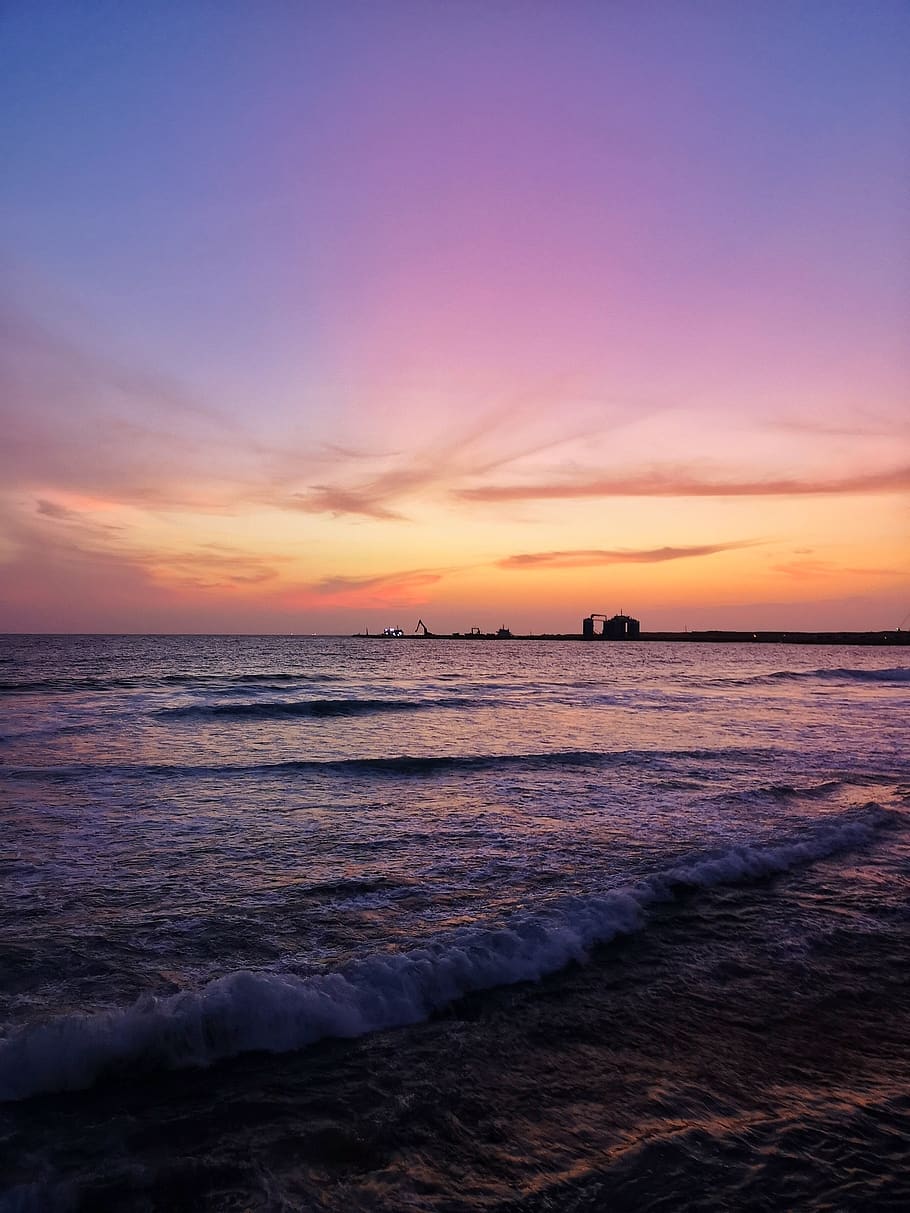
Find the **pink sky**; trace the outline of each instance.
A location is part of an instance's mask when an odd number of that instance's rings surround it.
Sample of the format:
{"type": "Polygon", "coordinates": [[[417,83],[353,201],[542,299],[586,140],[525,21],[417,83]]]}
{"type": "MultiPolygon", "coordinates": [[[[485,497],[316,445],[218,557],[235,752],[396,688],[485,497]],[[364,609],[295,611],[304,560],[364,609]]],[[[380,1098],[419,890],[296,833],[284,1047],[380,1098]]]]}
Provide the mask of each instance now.
{"type": "Polygon", "coordinates": [[[649,627],[885,628],[909,615],[910,378],[910,14],[903,4],[423,4],[381,3],[144,11],[127,6],[7,7],[0,49],[0,260],[6,285],[0,302],[0,630],[344,632],[389,624],[575,631],[588,611],[631,610],[649,627]]]}

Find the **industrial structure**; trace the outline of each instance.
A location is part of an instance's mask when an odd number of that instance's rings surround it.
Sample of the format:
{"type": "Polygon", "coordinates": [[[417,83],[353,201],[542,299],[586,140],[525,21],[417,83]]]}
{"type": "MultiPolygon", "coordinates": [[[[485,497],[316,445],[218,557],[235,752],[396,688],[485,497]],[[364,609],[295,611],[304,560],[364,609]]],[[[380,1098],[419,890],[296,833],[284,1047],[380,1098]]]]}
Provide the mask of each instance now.
{"type": "Polygon", "coordinates": [[[582,635],[584,640],[638,640],[640,635],[640,621],[622,613],[610,617],[597,613],[593,613],[583,619],[582,628],[582,635]],[[595,629],[595,621],[602,621],[602,627],[598,633],[595,629]]]}
{"type": "MultiPolygon", "coordinates": [[[[669,631],[655,631],[642,633],[639,621],[621,612],[611,617],[594,612],[583,620],[581,633],[530,633],[517,636],[504,624],[496,631],[483,632],[478,626],[464,632],[433,633],[421,619],[415,629],[415,638],[439,640],[484,640],[513,639],[517,641],[561,641],[642,640],[647,643],[710,643],[846,645],[881,646],[910,648],[910,631],[904,630],[905,619],[897,629],[860,632],[723,631],[717,630],[673,632],[669,631]]],[[[399,627],[389,627],[372,634],[368,628],[355,635],[365,639],[405,639],[405,631],[399,627]]]]}

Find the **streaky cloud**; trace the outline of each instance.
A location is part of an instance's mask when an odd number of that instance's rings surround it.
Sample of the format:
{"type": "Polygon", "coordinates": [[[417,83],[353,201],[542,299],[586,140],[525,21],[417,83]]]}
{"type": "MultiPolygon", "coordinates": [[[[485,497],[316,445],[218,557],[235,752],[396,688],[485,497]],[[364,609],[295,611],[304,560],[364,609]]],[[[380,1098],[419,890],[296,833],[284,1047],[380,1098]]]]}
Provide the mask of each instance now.
{"type": "MultiPolygon", "coordinates": [[[[528,433],[537,422],[551,422],[543,401],[524,394],[515,400],[489,409],[468,423],[448,430],[423,448],[394,456],[397,462],[390,467],[355,482],[319,483],[291,496],[292,507],[308,513],[359,516],[380,520],[404,520],[408,517],[397,508],[397,501],[423,493],[448,488],[457,480],[494,473],[519,462],[627,423],[627,417],[618,413],[576,426],[572,430],[539,434],[528,433]]],[[[339,447],[336,452],[346,462],[357,462],[369,457],[366,452],[349,452],[339,447]]]]}
{"type": "Polygon", "coordinates": [[[732,497],[850,495],[901,492],[910,490],[910,465],[892,469],[859,473],[849,476],[827,479],[772,478],[761,480],[718,481],[703,479],[675,471],[645,473],[631,476],[621,476],[508,485],[489,485],[452,490],[453,496],[462,501],[489,503],[530,500],[566,500],[603,497],[732,497]]]}
{"type": "Polygon", "coordinates": [[[98,521],[89,511],[75,509],[60,502],[45,498],[37,498],[35,504],[35,513],[42,521],[47,520],[52,524],[61,523],[69,534],[71,542],[76,543],[89,541],[107,543],[122,532],[123,528],[118,525],[98,521]]]}
{"type": "Polygon", "coordinates": [[[648,549],[586,549],[517,554],[500,559],[495,563],[498,568],[510,570],[524,570],[544,568],[563,569],[615,564],[646,564],[702,557],[758,545],[766,541],[758,540],[746,540],[710,545],[668,546],[648,549]]]}
{"type": "Polygon", "coordinates": [[[45,564],[64,570],[78,564],[85,569],[116,571],[126,579],[185,589],[230,590],[272,581],[278,576],[279,567],[288,561],[287,556],[251,552],[220,543],[189,543],[186,547],[173,544],[147,547],[133,539],[124,527],[98,521],[91,511],[77,509],[46,498],[37,498],[33,514],[0,507],[0,534],[6,534],[20,552],[30,553],[35,567],[45,564]]]}
{"type": "Polygon", "coordinates": [[[288,602],[301,606],[370,608],[379,606],[384,609],[413,607],[427,602],[429,591],[448,574],[456,570],[449,568],[413,569],[362,575],[329,575],[312,582],[300,584],[286,596],[288,602]]]}
{"type": "Polygon", "coordinates": [[[91,347],[71,341],[0,295],[0,478],[10,488],[39,492],[39,514],[66,522],[48,490],[88,495],[145,509],[166,508],[225,514],[244,502],[275,504],[275,480],[283,498],[299,478],[301,464],[317,466],[320,461],[305,452],[274,448],[258,440],[230,411],[212,407],[167,375],[150,372],[91,347]]]}
{"type": "Polygon", "coordinates": [[[770,566],[772,571],[799,580],[819,579],[846,574],[853,576],[876,577],[897,576],[900,571],[894,567],[846,567],[827,560],[804,558],[770,566]]]}
{"type": "Polygon", "coordinates": [[[424,570],[409,570],[407,571],[361,576],[340,575],[328,576],[308,585],[306,589],[315,594],[329,596],[362,594],[366,592],[390,589],[396,591],[420,589],[438,583],[445,574],[445,571],[424,570]]]}
{"type": "Polygon", "coordinates": [[[160,577],[182,588],[209,590],[216,589],[227,590],[274,581],[279,572],[273,565],[283,563],[281,558],[273,556],[266,557],[216,544],[205,544],[183,552],[171,551],[137,554],[133,556],[134,563],[148,567],[160,577]]]}
{"type": "Polygon", "coordinates": [[[81,521],[82,516],[79,512],[61,504],[47,499],[37,499],[36,504],[36,514],[58,521],[81,521]]]}
{"type": "Polygon", "coordinates": [[[346,488],[328,485],[314,485],[305,492],[293,494],[291,500],[292,507],[306,513],[321,514],[327,513],[334,516],[353,515],[385,521],[401,521],[405,519],[404,515],[384,504],[384,498],[390,494],[380,486],[376,487],[346,488]]]}
{"type": "Polygon", "coordinates": [[[884,410],[862,409],[851,418],[842,419],[799,416],[777,416],[770,419],[774,428],[785,433],[823,437],[864,439],[872,437],[884,437],[904,441],[910,431],[910,419],[904,415],[894,415],[884,410]]]}

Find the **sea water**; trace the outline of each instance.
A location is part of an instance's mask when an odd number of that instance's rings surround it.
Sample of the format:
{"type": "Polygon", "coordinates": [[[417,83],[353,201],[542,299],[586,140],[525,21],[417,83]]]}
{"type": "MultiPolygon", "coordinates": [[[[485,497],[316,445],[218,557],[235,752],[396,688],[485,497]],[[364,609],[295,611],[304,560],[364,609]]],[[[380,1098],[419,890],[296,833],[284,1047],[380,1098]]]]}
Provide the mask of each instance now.
{"type": "Polygon", "coordinates": [[[90,637],[0,638],[0,1209],[7,1210],[388,1210],[903,1209],[910,1205],[910,764],[907,753],[910,664],[908,650],[814,646],[262,637],[90,637]]]}

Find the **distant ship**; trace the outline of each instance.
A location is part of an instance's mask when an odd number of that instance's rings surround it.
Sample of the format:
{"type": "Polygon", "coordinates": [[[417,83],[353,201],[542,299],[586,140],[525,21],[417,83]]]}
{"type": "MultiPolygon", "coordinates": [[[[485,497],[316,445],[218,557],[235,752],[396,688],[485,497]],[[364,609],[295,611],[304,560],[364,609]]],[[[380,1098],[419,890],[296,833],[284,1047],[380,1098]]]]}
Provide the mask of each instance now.
{"type": "Polygon", "coordinates": [[[381,635],[386,638],[402,638],[405,634],[403,630],[399,627],[385,627],[382,632],[381,635]]]}

